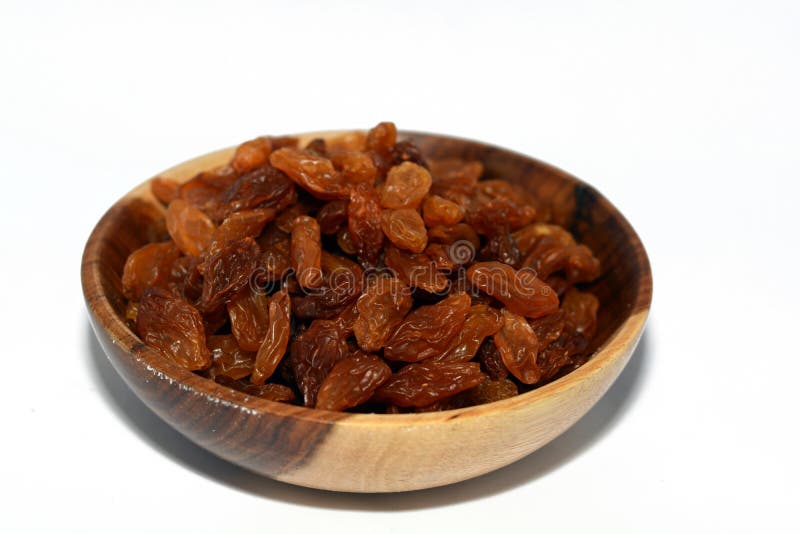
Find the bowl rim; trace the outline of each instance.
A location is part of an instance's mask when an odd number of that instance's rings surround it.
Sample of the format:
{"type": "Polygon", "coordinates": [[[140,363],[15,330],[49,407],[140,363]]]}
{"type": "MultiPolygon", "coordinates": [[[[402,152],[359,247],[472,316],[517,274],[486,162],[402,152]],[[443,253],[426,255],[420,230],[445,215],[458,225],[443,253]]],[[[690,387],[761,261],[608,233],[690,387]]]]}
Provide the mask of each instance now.
{"type": "MultiPolygon", "coordinates": [[[[249,395],[218,384],[194,373],[165,358],[142,342],[117,315],[103,288],[101,271],[103,262],[100,252],[117,212],[130,198],[145,197],[163,209],[153,196],[148,185],[152,177],[145,180],[116,201],[104,214],[92,230],[84,249],[81,267],[82,288],[88,311],[93,318],[92,325],[105,331],[111,342],[157,379],[178,385],[184,391],[205,397],[209,401],[229,405],[248,413],[288,417],[311,422],[352,426],[369,425],[391,426],[428,425],[436,422],[476,416],[523,407],[540,401],[560,391],[573,388],[619,358],[628,356],[642,334],[652,299],[652,275],[646,251],[638,235],[623,214],[597,189],[560,168],[519,152],[481,141],[436,133],[400,130],[398,136],[430,137],[468,143],[523,158],[564,179],[572,181],[592,191],[597,201],[617,218],[626,240],[636,251],[635,257],[640,275],[633,306],[624,320],[595,351],[587,362],[573,371],[543,386],[516,396],[491,403],[437,412],[391,414],[335,412],[277,402],[249,395]]],[[[220,160],[235,150],[235,145],[186,160],[155,175],[162,176],[193,166],[203,170],[215,166],[202,164],[220,160]]],[[[325,130],[291,135],[303,141],[318,137],[327,137],[354,130],[325,130]]]]}

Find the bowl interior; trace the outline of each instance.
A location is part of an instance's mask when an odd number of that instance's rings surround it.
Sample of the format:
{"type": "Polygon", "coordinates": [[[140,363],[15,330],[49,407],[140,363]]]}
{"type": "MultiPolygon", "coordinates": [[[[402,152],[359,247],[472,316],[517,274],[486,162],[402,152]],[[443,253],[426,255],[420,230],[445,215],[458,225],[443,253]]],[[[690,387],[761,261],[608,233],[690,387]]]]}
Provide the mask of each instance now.
{"type": "MultiPolygon", "coordinates": [[[[539,209],[550,210],[554,221],[569,228],[579,241],[589,246],[602,263],[603,275],[587,288],[600,299],[597,334],[591,348],[595,350],[608,343],[624,322],[633,315],[649,308],[651,296],[651,278],[648,260],[640,241],[630,225],[611,203],[593,188],[559,169],[526,156],[478,142],[437,135],[412,132],[400,132],[401,137],[414,140],[425,155],[434,158],[454,157],[481,160],[485,167],[485,178],[502,178],[523,187],[540,199],[539,209]]],[[[95,228],[84,255],[83,274],[84,289],[89,307],[117,345],[129,351],[141,341],[124,324],[125,302],[121,289],[121,275],[127,256],[134,250],[149,242],[163,239],[166,232],[163,219],[164,209],[151,194],[147,183],[143,183],[114,205],[95,228]],[[98,314],[100,307],[108,307],[113,313],[98,314]],[[90,287],[98,288],[96,292],[86,290],[90,287]]],[[[214,167],[228,161],[233,149],[226,149],[182,163],[160,175],[186,181],[199,171],[214,167]]],[[[187,379],[190,373],[166,361],[157,363],[158,368],[178,381],[187,379]]],[[[227,395],[236,402],[241,394],[225,388],[214,388],[215,395],[227,395]]],[[[306,138],[330,135],[324,133],[300,136],[306,138]]],[[[555,382],[569,380],[572,373],[555,382]]],[[[538,389],[520,396],[535,395],[538,389]]],[[[304,411],[319,412],[311,409],[297,408],[304,411]]],[[[584,367],[593,365],[591,359],[584,367]]],[[[265,405],[275,404],[264,400],[265,405]]]]}

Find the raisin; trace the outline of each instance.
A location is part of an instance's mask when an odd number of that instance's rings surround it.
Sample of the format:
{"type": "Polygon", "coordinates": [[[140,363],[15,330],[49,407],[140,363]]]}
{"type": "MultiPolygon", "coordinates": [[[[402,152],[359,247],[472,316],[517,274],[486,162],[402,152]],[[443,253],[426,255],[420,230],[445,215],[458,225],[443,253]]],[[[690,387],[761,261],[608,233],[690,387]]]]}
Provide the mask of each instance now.
{"type": "Polygon", "coordinates": [[[261,254],[260,249],[253,239],[248,237],[228,243],[206,261],[203,268],[203,282],[200,306],[201,310],[213,310],[223,303],[248,284],[251,276],[258,265],[258,261],[261,254]]]}
{"type": "Polygon", "coordinates": [[[380,402],[386,402],[401,407],[425,407],[478,385],[484,380],[485,376],[480,370],[479,364],[471,362],[443,363],[424,362],[406,365],[398,372],[390,377],[374,394],[373,400],[380,402]]]}
{"type": "Polygon", "coordinates": [[[484,381],[477,386],[463,393],[467,398],[469,405],[479,405],[497,401],[513,397],[519,395],[518,387],[512,380],[506,379],[493,380],[489,379],[484,381]]]}
{"type": "Polygon", "coordinates": [[[389,360],[394,361],[416,362],[442,354],[449,347],[449,343],[463,326],[470,308],[470,297],[465,293],[460,293],[449,296],[436,304],[425,306],[421,306],[410,313],[400,324],[385,344],[384,357],[389,360]]]}
{"type": "Polygon", "coordinates": [[[268,309],[269,305],[267,296],[247,286],[227,303],[227,310],[230,318],[232,333],[241,348],[248,351],[257,351],[263,342],[266,335],[269,320],[268,309]]]}
{"type": "Polygon", "coordinates": [[[375,390],[388,380],[391,375],[391,370],[388,365],[375,355],[358,353],[337,362],[323,381],[317,394],[316,408],[327,410],[340,411],[357,406],[369,400],[375,390]]]}
{"type": "Polygon", "coordinates": [[[238,146],[230,163],[233,168],[236,172],[241,174],[246,173],[264,165],[268,162],[269,155],[272,149],[272,145],[268,137],[260,137],[245,142],[238,146]]]}
{"type": "Polygon", "coordinates": [[[270,166],[263,166],[241,176],[223,192],[218,202],[219,206],[215,213],[220,220],[235,212],[256,208],[272,208],[279,212],[296,201],[297,195],[293,184],[284,173],[270,166]]]}
{"type": "Polygon", "coordinates": [[[465,362],[473,359],[486,338],[495,334],[500,330],[502,323],[500,313],[496,310],[484,304],[478,304],[471,307],[463,326],[441,354],[434,357],[432,361],[465,362]]]}
{"type": "Polygon", "coordinates": [[[342,320],[324,320],[320,319],[312,322],[308,329],[295,337],[291,344],[290,353],[290,362],[295,380],[302,394],[304,406],[315,406],[317,393],[322,383],[335,364],[347,356],[349,352],[346,340],[346,331],[342,320]]]}
{"type": "Polygon", "coordinates": [[[348,202],[345,200],[337,200],[326,203],[317,214],[316,218],[320,227],[321,234],[326,235],[334,235],[347,220],[347,210],[348,202]]]}
{"type": "Polygon", "coordinates": [[[156,177],[151,180],[150,184],[151,192],[162,204],[167,205],[175,199],[179,198],[180,184],[176,181],[171,179],[160,177],[156,177]]]}
{"type": "Polygon", "coordinates": [[[393,277],[379,277],[370,281],[364,293],[357,301],[358,316],[354,325],[354,331],[359,347],[366,352],[374,352],[383,348],[393,331],[402,321],[412,306],[412,300],[409,288],[398,279],[393,277]]]}
{"type": "Polygon", "coordinates": [[[323,251],[321,262],[323,281],[319,287],[304,291],[302,296],[291,298],[295,317],[316,319],[320,318],[331,319],[337,316],[361,294],[363,287],[363,270],[355,263],[343,257],[337,256],[323,251]]]}
{"type": "Polygon", "coordinates": [[[425,168],[411,162],[407,162],[391,168],[388,173],[381,192],[380,201],[382,207],[392,209],[411,208],[415,209],[419,207],[431,187],[432,180],[430,174],[425,168]]]}
{"type": "Polygon", "coordinates": [[[451,246],[444,245],[437,243],[430,243],[425,250],[425,255],[432,261],[436,268],[445,271],[450,271],[456,268],[456,263],[451,257],[450,252],[451,246]]]}
{"type": "Polygon", "coordinates": [[[247,377],[252,373],[255,355],[252,351],[242,350],[233,335],[212,335],[207,337],[206,344],[211,353],[213,361],[212,366],[209,372],[212,378],[216,376],[224,376],[234,379],[241,379],[247,377]]]}
{"type": "Polygon", "coordinates": [[[330,159],[292,148],[281,148],[270,155],[270,164],[285,173],[295,183],[316,197],[325,200],[330,200],[340,198],[348,198],[349,190],[343,174],[336,170],[330,159]]]}
{"type": "Polygon", "coordinates": [[[472,247],[473,253],[472,258],[475,257],[474,252],[480,247],[480,238],[473,228],[467,224],[463,223],[450,226],[446,226],[442,225],[431,228],[428,232],[428,238],[431,242],[449,245],[458,242],[468,242],[472,247]]]}
{"type": "Polygon", "coordinates": [[[569,249],[562,244],[558,239],[550,235],[546,235],[539,238],[534,245],[522,264],[523,267],[532,270],[540,277],[544,279],[548,277],[553,273],[562,270],[567,264],[569,249]]]}
{"type": "Polygon", "coordinates": [[[477,183],[473,202],[467,214],[467,219],[480,234],[492,235],[499,226],[513,230],[520,228],[532,222],[536,216],[535,199],[522,188],[504,180],[486,180],[477,183]]]}
{"type": "Polygon", "coordinates": [[[545,347],[560,337],[565,325],[565,313],[560,309],[558,312],[529,321],[533,330],[536,335],[541,347],[545,347]]]}
{"type": "Polygon", "coordinates": [[[478,257],[482,261],[498,261],[513,266],[517,266],[521,260],[521,254],[512,235],[507,233],[501,232],[492,236],[481,250],[478,257]]]}
{"type": "Polygon", "coordinates": [[[212,239],[210,243],[204,252],[204,255],[209,256],[220,250],[227,242],[247,237],[255,238],[259,236],[266,224],[276,217],[276,210],[269,208],[263,208],[236,212],[227,217],[214,232],[212,239]]]}
{"type": "Polygon", "coordinates": [[[180,253],[172,242],[148,244],[136,250],[129,255],[123,268],[122,283],[123,293],[126,298],[133,300],[139,300],[143,291],[150,287],[166,284],[169,280],[173,264],[178,258],[180,253]]]}
{"type": "Polygon", "coordinates": [[[166,224],[168,232],[178,248],[185,254],[193,256],[200,256],[204,249],[208,246],[212,239],[216,229],[214,222],[204,213],[183,200],[177,199],[170,203],[166,215],[166,224]]]}
{"type": "Polygon", "coordinates": [[[502,318],[502,327],[494,336],[494,341],[501,356],[505,366],[517,379],[526,384],[534,384],[539,381],[542,375],[542,371],[537,365],[537,358],[539,347],[539,343],[535,333],[525,318],[506,309],[501,310],[502,318]]]}
{"type": "Polygon", "coordinates": [[[572,283],[591,282],[600,275],[600,263],[589,248],[584,245],[579,245],[570,247],[567,262],[565,269],[568,282],[572,283]]]}
{"type": "Polygon", "coordinates": [[[381,211],[377,195],[373,187],[366,184],[360,184],[352,190],[348,207],[348,228],[352,243],[360,259],[367,263],[374,263],[377,259],[380,250],[383,244],[383,232],[381,228],[381,211]]]}
{"type": "Polygon", "coordinates": [[[479,179],[483,172],[483,165],[477,161],[465,161],[458,159],[443,159],[441,160],[429,160],[429,166],[433,180],[432,191],[434,194],[443,195],[443,192],[455,191],[470,196],[473,192],[479,179]]]}
{"type": "Polygon", "coordinates": [[[365,150],[366,142],[366,134],[362,131],[350,131],[328,139],[327,143],[329,152],[333,154],[342,151],[361,151],[365,150]]]}
{"type": "Polygon", "coordinates": [[[195,207],[202,208],[217,201],[219,196],[222,195],[225,190],[232,185],[239,176],[232,167],[226,166],[214,171],[200,173],[181,185],[178,192],[178,197],[195,207]]]}
{"type": "Polygon", "coordinates": [[[446,289],[449,282],[446,276],[437,270],[436,265],[427,255],[407,252],[390,245],[386,247],[384,260],[387,267],[393,270],[395,275],[410,287],[418,287],[432,293],[437,293],[446,289]]]}
{"type": "Polygon", "coordinates": [[[309,153],[322,157],[327,157],[328,153],[326,143],[324,139],[320,138],[314,138],[305,146],[304,150],[309,153]]]}
{"type": "Polygon", "coordinates": [[[576,245],[574,239],[568,231],[561,227],[556,225],[541,223],[534,223],[523,227],[516,231],[512,234],[522,256],[527,256],[530,252],[538,239],[546,235],[551,236],[558,240],[564,247],[576,245]]]}
{"type": "Polygon", "coordinates": [[[336,169],[341,172],[346,183],[352,185],[363,183],[373,185],[377,176],[378,170],[369,154],[357,151],[341,151],[331,157],[331,161],[336,169]]]}
{"type": "Polygon", "coordinates": [[[415,209],[407,208],[401,209],[390,209],[384,210],[381,214],[381,228],[388,239],[396,246],[402,249],[417,253],[421,253],[425,250],[428,241],[428,237],[424,223],[418,212],[415,209]]]}
{"type": "Polygon", "coordinates": [[[303,287],[308,288],[319,287],[322,283],[321,258],[321,238],[319,225],[314,218],[307,216],[300,216],[295,219],[291,234],[290,256],[292,266],[295,271],[299,284],[303,287]]]}
{"type": "Polygon", "coordinates": [[[392,150],[397,140],[397,131],[395,125],[391,122],[381,122],[369,131],[367,134],[365,145],[366,149],[372,151],[385,158],[390,159],[392,150]]]}
{"type": "Polygon", "coordinates": [[[442,197],[435,195],[430,195],[425,200],[423,204],[423,218],[426,225],[431,228],[439,225],[451,226],[461,222],[464,217],[464,210],[456,203],[442,197]]]}
{"type": "Polygon", "coordinates": [[[241,392],[251,396],[263,398],[271,401],[289,403],[293,402],[296,398],[294,391],[289,387],[281,384],[267,383],[260,385],[256,385],[239,380],[235,380],[225,376],[216,376],[215,381],[219,384],[241,392]]]}
{"type": "Polygon", "coordinates": [[[426,168],[428,168],[427,162],[418,146],[413,141],[407,140],[396,142],[391,151],[391,165],[395,166],[407,162],[411,162],[426,168]]]}
{"type": "Polygon", "coordinates": [[[307,207],[299,203],[296,203],[282,211],[275,219],[275,227],[286,234],[290,234],[294,225],[296,218],[302,215],[306,215],[308,211],[307,207]]]}
{"type": "Polygon", "coordinates": [[[282,279],[289,271],[291,267],[290,260],[290,238],[283,238],[266,246],[260,261],[257,274],[267,281],[274,281],[282,279]]]}
{"type": "Polygon", "coordinates": [[[285,355],[289,342],[291,330],[291,305],[289,295],[284,289],[269,297],[269,320],[263,342],[259,348],[256,357],[251,382],[255,384],[263,384],[274,372],[285,355]]]}
{"type": "Polygon", "coordinates": [[[143,293],[139,306],[137,317],[137,330],[143,342],[157,350],[168,359],[189,370],[206,369],[211,363],[211,354],[206,346],[205,331],[200,313],[187,301],[162,288],[153,287],[143,293]]]}
{"type": "Polygon", "coordinates": [[[571,288],[565,294],[561,307],[563,311],[566,324],[576,333],[583,336],[587,339],[591,339],[595,334],[597,323],[597,312],[599,305],[598,299],[590,293],[571,288]]]}
{"type": "Polygon", "coordinates": [[[491,379],[496,380],[502,379],[507,377],[509,373],[495,344],[493,339],[487,339],[481,346],[478,353],[478,357],[482,371],[486,373],[491,379]]]}
{"type": "MultiPolygon", "coordinates": [[[[342,251],[347,254],[353,255],[357,254],[358,250],[353,240],[351,233],[347,227],[342,227],[337,232],[336,240],[337,244],[342,251]]],[[[383,237],[381,234],[381,240],[383,237]]]]}
{"type": "Polygon", "coordinates": [[[508,265],[498,262],[480,262],[472,265],[467,271],[467,276],[471,284],[500,301],[510,310],[526,317],[535,318],[554,313],[558,308],[558,297],[554,291],[531,272],[524,270],[517,271],[508,265]]]}

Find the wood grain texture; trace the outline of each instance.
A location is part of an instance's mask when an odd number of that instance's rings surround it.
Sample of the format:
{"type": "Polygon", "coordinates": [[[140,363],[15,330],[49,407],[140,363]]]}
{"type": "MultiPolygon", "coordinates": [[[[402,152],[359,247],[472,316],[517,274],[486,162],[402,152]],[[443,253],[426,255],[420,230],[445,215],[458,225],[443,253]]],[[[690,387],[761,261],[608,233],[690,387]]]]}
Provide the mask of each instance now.
{"type": "MultiPolygon", "coordinates": [[[[569,428],[597,402],[621,372],[639,342],[651,301],[652,285],[649,263],[640,240],[624,217],[596,190],[559,169],[514,152],[469,140],[414,132],[400,132],[403,137],[415,139],[426,155],[482,160],[488,177],[500,177],[521,185],[542,200],[541,210],[555,204],[570,207],[553,215],[593,249],[603,264],[603,275],[591,288],[601,302],[594,356],[579,369],[539,389],[495,403],[452,411],[416,414],[343,414],[287,405],[245,395],[198,376],[170,362],[145,345],[125,326],[120,277],[127,254],[164,233],[163,208],[154,200],[146,182],[127,194],[104,215],[87,241],[82,264],[83,289],[94,330],[109,359],[128,385],[155,413],[194,442],[225,459],[272,478],[308,487],[357,492],[392,492],[426,488],[457,482],[500,468],[536,450],[569,428]]],[[[227,161],[232,154],[233,148],[204,155],[159,174],[182,181],[227,161]]],[[[304,135],[305,139],[335,134],[326,132],[304,135]]]]}

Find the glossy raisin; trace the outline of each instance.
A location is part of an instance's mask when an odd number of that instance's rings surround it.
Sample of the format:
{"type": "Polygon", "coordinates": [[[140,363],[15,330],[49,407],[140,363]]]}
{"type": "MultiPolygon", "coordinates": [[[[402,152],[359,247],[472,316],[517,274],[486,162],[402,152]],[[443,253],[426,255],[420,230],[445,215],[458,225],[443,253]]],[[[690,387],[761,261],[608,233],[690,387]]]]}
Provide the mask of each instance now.
{"type": "Polygon", "coordinates": [[[123,293],[126,298],[134,300],[139,300],[143,291],[150,287],[165,285],[169,280],[173,264],[178,258],[180,253],[174,244],[170,242],[148,244],[136,250],[129,255],[123,268],[122,283],[123,293]]]}
{"type": "Polygon", "coordinates": [[[430,174],[424,167],[410,162],[405,162],[390,169],[388,173],[380,195],[381,206],[389,209],[418,208],[430,189],[432,181],[430,174]]]}
{"type": "Polygon", "coordinates": [[[402,321],[411,308],[413,302],[409,288],[398,279],[394,277],[378,277],[371,280],[364,293],[357,301],[358,318],[355,320],[354,331],[359,347],[366,352],[374,352],[382,349],[395,329],[402,321]]]}
{"type": "Polygon", "coordinates": [[[401,249],[407,250],[416,253],[422,253],[426,248],[428,241],[428,236],[424,223],[417,210],[409,208],[401,209],[386,209],[381,214],[381,227],[385,236],[396,246],[401,249]]]}
{"type": "Polygon", "coordinates": [[[445,275],[437,269],[435,262],[425,254],[415,254],[390,245],[386,247],[384,259],[387,267],[409,287],[417,287],[432,293],[442,292],[448,287],[449,281],[445,275]]]}
{"type": "Polygon", "coordinates": [[[487,337],[492,336],[500,330],[502,323],[500,312],[484,304],[479,304],[471,307],[462,327],[451,340],[443,352],[433,358],[433,361],[464,362],[472,360],[487,337]]]}
{"type": "Polygon", "coordinates": [[[290,351],[290,362],[295,380],[302,395],[304,406],[315,406],[318,390],[330,371],[337,362],[348,356],[349,352],[346,340],[347,336],[343,321],[339,320],[324,320],[320,319],[312,322],[308,329],[295,337],[291,344],[290,351]]]}
{"type": "Polygon", "coordinates": [[[425,407],[478,385],[485,379],[485,375],[481,372],[479,364],[472,362],[443,363],[423,362],[406,365],[398,372],[390,377],[374,394],[373,400],[380,402],[386,402],[401,407],[425,407]]]}
{"type": "Polygon", "coordinates": [[[377,356],[363,353],[358,353],[337,362],[323,381],[317,394],[316,408],[327,410],[341,411],[361,404],[369,400],[375,390],[388,380],[391,375],[391,370],[387,364],[377,356]]]}
{"type": "Polygon", "coordinates": [[[166,224],[168,232],[178,248],[185,254],[193,256],[199,256],[212,240],[216,229],[214,222],[204,213],[183,200],[177,199],[170,203],[166,215],[166,224]]]}
{"type": "Polygon", "coordinates": [[[212,355],[212,365],[209,371],[210,377],[222,376],[226,376],[232,379],[241,379],[247,377],[252,373],[255,356],[254,352],[242,349],[233,335],[212,335],[207,337],[206,344],[212,355]]]}
{"type": "Polygon", "coordinates": [[[295,219],[291,234],[290,256],[292,267],[295,271],[299,283],[302,287],[309,288],[319,287],[322,283],[321,257],[322,253],[320,228],[315,219],[308,216],[300,216],[295,219]]]}
{"type": "Polygon", "coordinates": [[[168,359],[189,370],[206,369],[211,363],[211,354],[206,345],[205,331],[200,313],[187,301],[162,288],[155,287],[144,291],[139,305],[137,317],[137,330],[143,342],[157,350],[168,359]]]}
{"type": "Polygon", "coordinates": [[[381,211],[377,195],[373,188],[366,184],[359,184],[351,193],[348,208],[348,230],[354,248],[360,259],[368,264],[376,261],[380,250],[383,244],[383,231],[381,227],[381,211]]]}
{"type": "Polygon", "coordinates": [[[463,326],[470,309],[470,297],[465,293],[459,293],[450,296],[435,304],[420,307],[412,311],[408,315],[399,325],[385,344],[384,357],[389,360],[394,361],[416,362],[440,355],[449,348],[449,344],[463,326]]]}
{"type": "Polygon", "coordinates": [[[241,348],[248,351],[257,351],[263,342],[266,335],[269,319],[268,311],[269,307],[268,297],[259,290],[246,286],[227,303],[227,310],[230,318],[232,333],[241,348]]]}
{"type": "Polygon", "coordinates": [[[239,240],[229,242],[205,262],[203,269],[203,282],[200,306],[201,310],[213,310],[222,304],[250,282],[251,276],[257,268],[261,252],[258,246],[252,238],[247,237],[239,240]]]}
{"type": "Polygon", "coordinates": [[[246,173],[264,165],[268,162],[269,155],[272,149],[272,145],[269,138],[265,137],[260,137],[245,142],[238,146],[230,163],[234,170],[241,174],[246,173]]]}
{"type": "Polygon", "coordinates": [[[442,225],[447,226],[451,226],[461,222],[464,217],[464,210],[456,203],[442,197],[435,195],[430,195],[425,200],[423,204],[423,217],[425,224],[429,227],[433,227],[442,225]]]}
{"type": "Polygon", "coordinates": [[[256,357],[251,382],[255,384],[263,384],[274,373],[285,354],[289,343],[291,328],[291,305],[289,296],[285,290],[281,290],[270,297],[269,301],[268,312],[269,321],[266,330],[263,342],[259,348],[256,357]]]}
{"type": "Polygon", "coordinates": [[[480,262],[472,265],[467,271],[467,276],[472,285],[500,301],[510,310],[526,317],[535,318],[554,313],[559,307],[558,297],[554,291],[531,272],[523,270],[518,271],[507,265],[499,262],[480,262]]]}
{"type": "Polygon", "coordinates": [[[494,336],[494,341],[501,356],[505,366],[517,379],[526,384],[534,384],[540,380],[542,372],[537,363],[537,358],[539,347],[538,339],[533,330],[525,318],[506,309],[501,310],[502,318],[502,327],[494,336]]]}
{"type": "Polygon", "coordinates": [[[292,148],[283,148],[273,152],[270,156],[271,165],[285,173],[295,183],[316,197],[326,200],[341,198],[347,198],[349,194],[349,188],[343,174],[336,170],[332,162],[328,159],[305,151],[292,148]]]}

